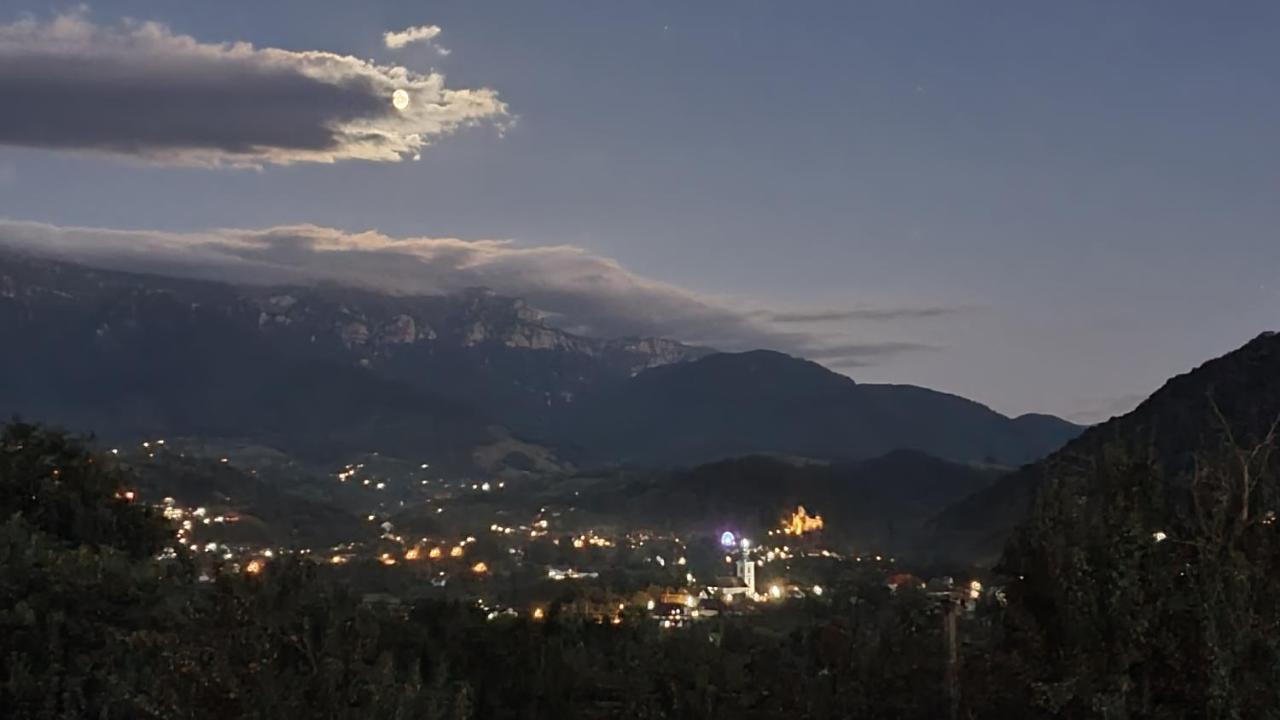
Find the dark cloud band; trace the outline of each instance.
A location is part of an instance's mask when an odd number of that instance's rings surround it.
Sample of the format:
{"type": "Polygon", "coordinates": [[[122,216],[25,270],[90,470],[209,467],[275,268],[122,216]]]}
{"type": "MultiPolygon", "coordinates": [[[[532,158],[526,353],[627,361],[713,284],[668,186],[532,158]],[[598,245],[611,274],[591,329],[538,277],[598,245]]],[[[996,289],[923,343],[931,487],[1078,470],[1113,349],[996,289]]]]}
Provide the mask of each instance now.
{"type": "Polygon", "coordinates": [[[840,309],[788,312],[765,313],[766,317],[773,322],[802,324],[858,320],[881,321],[889,320],[935,318],[948,315],[961,311],[959,307],[908,307],[906,308],[874,308],[840,309]]]}

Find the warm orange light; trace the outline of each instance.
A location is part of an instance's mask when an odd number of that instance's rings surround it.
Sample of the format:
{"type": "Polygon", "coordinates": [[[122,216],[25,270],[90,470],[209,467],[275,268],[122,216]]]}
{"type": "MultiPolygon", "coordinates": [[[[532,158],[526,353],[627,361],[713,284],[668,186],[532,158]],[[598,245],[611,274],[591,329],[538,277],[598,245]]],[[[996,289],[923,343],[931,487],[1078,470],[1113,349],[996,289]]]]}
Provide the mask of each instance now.
{"type": "Polygon", "coordinates": [[[537,620],[542,620],[545,615],[543,608],[538,607],[533,609],[532,614],[532,619],[537,620]]]}
{"type": "Polygon", "coordinates": [[[396,564],[397,560],[388,553],[383,553],[380,558],[382,564],[389,566],[396,564]]]}
{"type": "Polygon", "coordinates": [[[803,506],[799,506],[791,516],[784,521],[782,531],[787,534],[797,536],[822,530],[825,523],[820,515],[809,515],[803,506]]]}
{"type": "Polygon", "coordinates": [[[482,562],[478,562],[472,567],[472,571],[477,574],[484,574],[488,572],[488,568],[486,563],[482,562]]]}
{"type": "Polygon", "coordinates": [[[419,559],[420,555],[420,550],[416,547],[414,547],[405,552],[405,559],[411,561],[419,559]]]}
{"type": "Polygon", "coordinates": [[[248,574],[255,575],[261,572],[263,568],[263,564],[259,559],[254,559],[247,564],[245,570],[248,574]]]}
{"type": "Polygon", "coordinates": [[[434,559],[438,559],[442,556],[442,552],[441,548],[437,547],[433,547],[428,554],[429,558],[434,559]]]}
{"type": "Polygon", "coordinates": [[[450,549],[450,556],[454,558],[462,557],[464,551],[461,546],[456,546],[450,549]]]}

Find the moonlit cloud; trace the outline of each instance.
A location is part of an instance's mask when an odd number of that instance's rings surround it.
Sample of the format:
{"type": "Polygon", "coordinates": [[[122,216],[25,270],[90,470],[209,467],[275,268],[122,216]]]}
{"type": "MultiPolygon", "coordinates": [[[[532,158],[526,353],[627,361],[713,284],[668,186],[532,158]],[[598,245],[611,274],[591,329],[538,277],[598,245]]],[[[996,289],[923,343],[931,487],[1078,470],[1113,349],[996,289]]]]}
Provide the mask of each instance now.
{"type": "Polygon", "coordinates": [[[420,237],[396,238],[373,231],[354,233],[309,225],[250,230],[225,229],[194,233],[181,233],[70,227],[0,219],[0,248],[16,249],[102,268],[253,284],[303,284],[331,282],[401,294],[439,294],[479,285],[526,301],[558,326],[581,334],[610,337],[657,336],[728,350],[768,348],[808,357],[836,367],[857,367],[881,363],[901,354],[936,349],[930,344],[891,338],[834,333],[798,332],[760,317],[762,313],[738,309],[734,304],[636,274],[614,260],[568,245],[530,247],[509,241],[420,237]]]}
{"type": "Polygon", "coordinates": [[[209,43],[176,33],[159,23],[126,21],[113,25],[96,25],[80,12],[43,21],[28,18],[0,26],[0,145],[113,154],[166,164],[254,166],[348,160],[395,162],[412,158],[435,140],[466,127],[487,124],[502,128],[511,121],[508,109],[493,89],[449,87],[440,73],[424,73],[325,51],[260,48],[244,42],[209,43]],[[392,108],[391,96],[399,88],[415,100],[403,111],[392,108]]]}
{"type": "MultiPolygon", "coordinates": [[[[394,50],[401,49],[410,44],[421,42],[430,43],[441,34],[442,30],[439,26],[431,25],[410,27],[400,31],[389,31],[384,33],[383,39],[386,47],[394,50]]],[[[442,55],[446,55],[450,52],[443,47],[435,46],[437,51],[442,55]]]]}

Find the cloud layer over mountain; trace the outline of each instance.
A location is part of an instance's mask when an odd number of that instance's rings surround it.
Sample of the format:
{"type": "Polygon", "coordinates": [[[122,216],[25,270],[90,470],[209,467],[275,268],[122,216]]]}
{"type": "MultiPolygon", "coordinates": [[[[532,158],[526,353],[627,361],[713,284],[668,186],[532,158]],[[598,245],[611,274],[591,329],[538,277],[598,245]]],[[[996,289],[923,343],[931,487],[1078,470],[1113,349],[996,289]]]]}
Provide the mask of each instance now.
{"type": "MultiPolygon", "coordinates": [[[[738,309],[733,304],[637,275],[613,260],[569,245],[531,247],[504,240],[466,240],[454,238],[395,238],[373,231],[354,233],[308,225],[251,230],[227,229],[196,233],[180,233],[68,227],[0,219],[0,246],[105,268],[255,284],[334,282],[402,294],[434,294],[481,286],[525,300],[557,325],[582,334],[605,336],[664,336],[727,350],[771,348],[809,357],[835,367],[854,367],[883,361],[898,354],[933,349],[930,344],[883,337],[852,337],[846,332],[797,331],[769,318],[790,314],[738,309]]],[[[814,315],[863,313],[880,320],[914,310],[886,308],[854,311],[815,311],[814,315]]]]}
{"type": "Polygon", "coordinates": [[[509,123],[508,108],[491,88],[447,88],[444,76],[317,50],[298,51],[256,47],[247,43],[209,43],[176,33],[159,23],[127,21],[111,26],[95,24],[80,12],[46,21],[27,19],[0,25],[0,145],[118,154],[160,163],[253,166],[356,159],[389,162],[413,158],[430,142],[470,125],[509,123]],[[407,92],[408,106],[398,110],[391,100],[396,90],[407,92]]]}

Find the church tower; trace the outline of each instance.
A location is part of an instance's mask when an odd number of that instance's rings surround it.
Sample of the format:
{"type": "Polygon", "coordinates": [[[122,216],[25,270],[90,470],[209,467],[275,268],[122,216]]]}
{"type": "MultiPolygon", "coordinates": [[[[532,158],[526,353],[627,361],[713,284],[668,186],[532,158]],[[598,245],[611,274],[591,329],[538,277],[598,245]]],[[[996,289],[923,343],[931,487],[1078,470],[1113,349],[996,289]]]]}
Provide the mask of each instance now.
{"type": "Polygon", "coordinates": [[[740,545],[741,553],[740,558],[737,563],[737,572],[738,576],[752,593],[756,593],[755,578],[755,566],[754,561],[750,559],[749,548],[749,543],[744,539],[740,545]]]}

